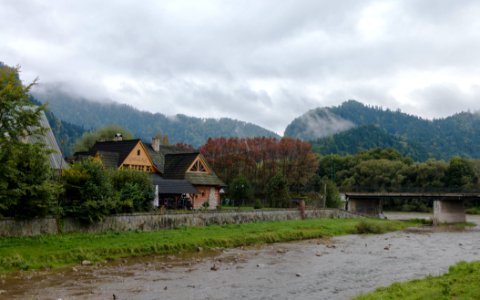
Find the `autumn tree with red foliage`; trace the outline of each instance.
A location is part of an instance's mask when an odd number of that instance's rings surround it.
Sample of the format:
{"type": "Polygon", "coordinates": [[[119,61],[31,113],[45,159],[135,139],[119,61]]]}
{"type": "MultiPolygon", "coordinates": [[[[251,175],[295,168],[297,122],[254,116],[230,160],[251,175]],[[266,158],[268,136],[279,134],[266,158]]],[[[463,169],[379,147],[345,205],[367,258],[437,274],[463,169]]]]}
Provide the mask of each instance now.
{"type": "Polygon", "coordinates": [[[310,178],[315,175],[318,165],[318,161],[316,156],[313,152],[310,144],[297,139],[287,138],[278,139],[267,137],[257,137],[255,138],[212,138],[208,139],[207,143],[200,148],[200,151],[208,161],[219,177],[223,179],[226,183],[230,183],[233,179],[239,176],[243,176],[251,182],[257,192],[263,191],[269,179],[277,174],[281,174],[287,178],[290,189],[297,190],[306,185],[310,178]]]}

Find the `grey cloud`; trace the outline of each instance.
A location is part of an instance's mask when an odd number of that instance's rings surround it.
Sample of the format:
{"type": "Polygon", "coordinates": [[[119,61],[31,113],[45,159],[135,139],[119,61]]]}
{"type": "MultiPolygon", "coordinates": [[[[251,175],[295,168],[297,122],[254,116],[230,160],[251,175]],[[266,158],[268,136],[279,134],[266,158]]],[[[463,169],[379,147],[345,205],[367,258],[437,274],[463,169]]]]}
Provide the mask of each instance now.
{"type": "Polygon", "coordinates": [[[311,111],[306,114],[302,116],[302,121],[304,129],[301,135],[316,138],[320,138],[332,135],[355,127],[353,123],[340,117],[336,116],[326,109],[323,109],[321,114],[315,113],[311,111]]]}
{"type": "Polygon", "coordinates": [[[293,118],[316,106],[335,105],[352,98],[369,104],[420,112],[429,117],[442,116],[457,109],[480,109],[475,93],[453,88],[458,74],[466,78],[477,76],[480,59],[480,5],[477,1],[409,0],[330,1],[324,0],[282,1],[156,1],[31,1],[20,0],[2,3],[0,9],[0,34],[3,44],[0,50],[0,60],[12,65],[21,64],[27,80],[39,76],[42,84],[58,83],[76,95],[94,99],[111,99],[143,109],[172,115],[180,113],[205,117],[231,117],[257,123],[280,133],[293,118]],[[412,99],[403,99],[394,93],[397,81],[412,73],[445,72],[454,71],[451,80],[443,78],[438,83],[426,82],[423,87],[406,87],[412,99]],[[373,30],[380,30],[370,40],[361,34],[360,22],[372,22],[373,30]],[[377,6],[388,8],[372,16],[365,15],[377,6]],[[270,82],[272,86],[254,86],[251,82],[270,82]],[[435,109],[435,101],[443,101],[445,109],[435,109]],[[443,98],[456,99],[458,105],[451,105],[443,98]],[[202,105],[201,112],[193,108],[202,105]]]}
{"type": "Polygon", "coordinates": [[[440,85],[434,85],[412,92],[411,97],[413,99],[418,103],[417,112],[430,117],[446,117],[461,111],[478,110],[479,106],[473,108],[472,103],[476,103],[480,98],[480,87],[473,87],[467,91],[463,91],[455,85],[445,83],[440,85]]]}

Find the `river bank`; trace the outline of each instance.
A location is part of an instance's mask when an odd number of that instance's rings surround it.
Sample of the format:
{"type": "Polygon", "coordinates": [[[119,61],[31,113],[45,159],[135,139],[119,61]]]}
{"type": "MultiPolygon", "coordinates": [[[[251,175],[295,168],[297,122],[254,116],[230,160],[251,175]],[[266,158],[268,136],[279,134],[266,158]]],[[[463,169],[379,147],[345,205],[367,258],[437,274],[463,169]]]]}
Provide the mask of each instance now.
{"type": "MultiPolygon", "coordinates": [[[[390,233],[379,235],[351,235],[326,239],[316,239],[298,242],[269,244],[252,248],[218,249],[212,253],[197,252],[192,256],[145,257],[123,260],[118,263],[96,266],[82,266],[60,271],[17,273],[14,277],[2,274],[4,296],[13,299],[33,298],[38,299],[111,299],[114,293],[117,299],[281,299],[348,299],[354,296],[394,282],[445,273],[449,266],[461,260],[478,260],[480,251],[480,234],[478,227],[461,231],[434,232],[426,229],[390,233]]],[[[469,215],[468,220],[480,223],[480,219],[473,220],[469,215]]]]}
{"type": "Polygon", "coordinates": [[[144,232],[140,231],[116,232],[93,234],[80,234],[50,235],[31,237],[16,237],[0,238],[0,272],[8,272],[20,270],[43,269],[49,269],[82,264],[94,264],[98,262],[110,261],[125,257],[152,255],[167,255],[181,252],[190,253],[201,249],[224,248],[231,248],[269,243],[299,240],[368,232],[384,232],[398,230],[415,224],[411,222],[391,221],[369,219],[308,219],[299,221],[260,222],[256,223],[228,225],[215,225],[203,227],[183,227],[175,229],[144,232]]]}

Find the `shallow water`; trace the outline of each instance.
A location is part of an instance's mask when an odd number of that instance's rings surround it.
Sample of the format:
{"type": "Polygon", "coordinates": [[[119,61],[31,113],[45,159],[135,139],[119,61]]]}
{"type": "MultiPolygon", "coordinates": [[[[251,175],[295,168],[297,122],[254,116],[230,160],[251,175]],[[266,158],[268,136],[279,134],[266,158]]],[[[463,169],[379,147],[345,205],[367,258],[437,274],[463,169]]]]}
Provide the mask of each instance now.
{"type": "MultiPolygon", "coordinates": [[[[20,273],[0,278],[0,299],[114,299],[113,295],[118,299],[323,299],[345,299],[393,282],[441,274],[447,271],[449,266],[459,261],[480,260],[480,228],[476,228],[463,231],[434,232],[429,229],[398,232],[381,235],[353,235],[324,240],[313,240],[291,243],[281,243],[269,245],[260,248],[219,250],[217,254],[178,258],[173,256],[165,258],[153,257],[126,260],[116,264],[97,266],[79,266],[68,270],[20,273]]],[[[398,219],[406,215],[389,213],[388,217],[398,219]]],[[[480,217],[469,217],[469,221],[480,223],[480,217]]],[[[427,216],[416,214],[407,218],[427,216]]]]}

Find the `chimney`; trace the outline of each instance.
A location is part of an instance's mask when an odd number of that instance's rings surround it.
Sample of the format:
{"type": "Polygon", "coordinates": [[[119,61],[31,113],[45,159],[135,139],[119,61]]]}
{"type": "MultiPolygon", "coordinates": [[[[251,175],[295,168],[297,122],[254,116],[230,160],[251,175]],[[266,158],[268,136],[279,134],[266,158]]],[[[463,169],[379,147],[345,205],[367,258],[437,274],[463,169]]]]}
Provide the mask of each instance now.
{"type": "Polygon", "coordinates": [[[122,141],[123,139],[123,137],[121,133],[116,133],[114,137],[113,141],[122,141]]]}
{"type": "Polygon", "coordinates": [[[159,152],[160,150],[160,138],[156,137],[153,137],[152,140],[151,144],[153,149],[155,152],[159,152]]]}

